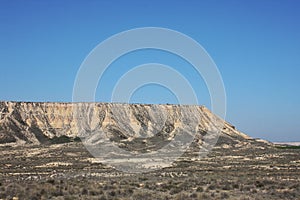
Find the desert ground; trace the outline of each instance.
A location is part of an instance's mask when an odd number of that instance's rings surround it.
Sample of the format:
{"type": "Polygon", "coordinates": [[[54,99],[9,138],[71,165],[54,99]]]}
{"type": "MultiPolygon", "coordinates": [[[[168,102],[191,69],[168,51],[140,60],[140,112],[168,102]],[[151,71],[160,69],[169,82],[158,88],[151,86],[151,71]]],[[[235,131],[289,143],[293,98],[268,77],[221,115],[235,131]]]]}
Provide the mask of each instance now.
{"type": "Polygon", "coordinates": [[[296,147],[268,145],[262,142],[253,141],[244,145],[232,145],[220,140],[207,157],[199,159],[197,149],[192,147],[170,167],[144,173],[125,173],[114,169],[97,161],[85,148],[80,141],[61,144],[35,145],[12,146],[4,145],[0,147],[1,154],[0,161],[0,199],[104,199],[186,199],[296,199],[300,199],[300,149],[296,147]]]}

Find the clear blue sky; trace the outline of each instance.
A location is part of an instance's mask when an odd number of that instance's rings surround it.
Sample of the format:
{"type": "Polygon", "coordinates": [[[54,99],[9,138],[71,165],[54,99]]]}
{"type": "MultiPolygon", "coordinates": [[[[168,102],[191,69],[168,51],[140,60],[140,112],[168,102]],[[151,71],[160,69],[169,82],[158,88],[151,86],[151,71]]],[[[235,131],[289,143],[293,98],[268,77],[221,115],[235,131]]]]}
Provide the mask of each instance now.
{"type": "MultiPolygon", "coordinates": [[[[71,101],[74,80],[81,63],[90,51],[100,42],[112,35],[133,28],[149,26],[165,27],[179,31],[192,37],[204,47],[214,60],[222,75],[227,95],[227,120],[246,133],[253,137],[258,137],[274,141],[300,141],[300,77],[300,1],[294,0],[204,1],[163,1],[159,0],[147,1],[116,1],[112,0],[88,1],[20,1],[0,0],[0,100],[31,101],[71,101]]],[[[171,65],[180,70],[180,60],[168,59],[169,55],[157,55],[164,52],[150,51],[129,55],[125,60],[120,59],[115,65],[127,66],[119,70],[113,69],[111,75],[107,76],[107,91],[98,91],[97,100],[102,101],[108,101],[108,91],[112,89],[114,81],[131,67],[144,62],[154,61],[171,65]]],[[[177,103],[173,94],[161,87],[153,85],[139,89],[133,96],[133,101],[152,103],[166,102],[177,103]]],[[[199,86],[197,93],[201,103],[209,107],[208,96],[205,87],[199,86]]],[[[187,77],[193,75],[193,71],[184,72],[187,77]]]]}

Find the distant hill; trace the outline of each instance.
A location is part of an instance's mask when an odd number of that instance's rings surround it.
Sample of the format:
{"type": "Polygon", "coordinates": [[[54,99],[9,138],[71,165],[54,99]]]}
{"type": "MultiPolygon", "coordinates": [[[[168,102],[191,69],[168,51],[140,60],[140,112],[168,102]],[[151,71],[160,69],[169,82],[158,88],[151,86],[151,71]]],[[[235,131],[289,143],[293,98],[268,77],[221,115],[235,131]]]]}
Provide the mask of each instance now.
{"type": "Polygon", "coordinates": [[[184,130],[190,128],[196,132],[196,138],[200,144],[206,134],[213,132],[219,129],[221,132],[217,145],[226,144],[232,146],[246,145],[255,142],[260,143],[271,144],[263,140],[256,140],[239,131],[232,125],[220,119],[203,106],[171,105],[131,104],[97,103],[48,103],[26,102],[0,102],[0,144],[46,144],[57,138],[64,136],[68,138],[75,138],[83,134],[95,132],[99,130],[106,132],[111,139],[115,141],[131,141],[136,138],[147,138],[160,137],[161,140],[168,140],[172,139],[178,130],[184,130]],[[196,124],[196,130],[192,129],[196,124]]]}
{"type": "Polygon", "coordinates": [[[285,145],[299,146],[300,146],[300,142],[274,142],[274,144],[285,145]]]}

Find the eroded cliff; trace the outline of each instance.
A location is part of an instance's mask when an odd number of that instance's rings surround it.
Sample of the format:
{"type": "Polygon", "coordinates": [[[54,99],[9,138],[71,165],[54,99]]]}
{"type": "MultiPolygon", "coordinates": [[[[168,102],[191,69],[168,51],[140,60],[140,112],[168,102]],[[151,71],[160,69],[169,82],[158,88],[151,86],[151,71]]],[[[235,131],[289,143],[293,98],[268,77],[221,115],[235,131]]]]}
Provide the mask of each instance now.
{"type": "Polygon", "coordinates": [[[176,136],[176,130],[187,130],[193,134],[195,133],[197,139],[201,144],[201,140],[207,132],[221,131],[221,140],[243,141],[252,140],[248,136],[236,130],[234,126],[224,122],[213,114],[206,108],[202,106],[159,105],[141,104],[123,104],[101,103],[48,103],[26,102],[0,102],[0,143],[8,143],[23,144],[27,143],[36,144],[46,143],[52,138],[62,136],[75,137],[79,136],[84,137],[100,130],[107,133],[108,137],[115,141],[126,140],[129,142],[136,139],[160,137],[164,140],[170,140],[176,136]]]}

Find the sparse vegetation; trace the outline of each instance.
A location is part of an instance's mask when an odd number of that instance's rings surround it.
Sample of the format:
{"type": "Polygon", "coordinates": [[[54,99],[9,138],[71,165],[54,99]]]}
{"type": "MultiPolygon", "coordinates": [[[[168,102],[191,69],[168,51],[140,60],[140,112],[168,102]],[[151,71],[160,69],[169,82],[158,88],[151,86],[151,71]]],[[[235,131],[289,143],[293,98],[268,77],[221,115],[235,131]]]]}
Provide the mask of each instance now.
{"type": "Polygon", "coordinates": [[[81,142],[81,139],[78,137],[76,137],[74,138],[63,135],[58,137],[56,136],[54,136],[54,137],[50,139],[52,145],[53,144],[61,144],[73,142],[81,142]]]}
{"type": "Polygon", "coordinates": [[[300,146],[287,145],[285,146],[276,146],[276,148],[281,149],[300,149],[300,146]]]}
{"type": "Polygon", "coordinates": [[[123,199],[127,200],[138,199],[256,199],[297,199],[300,195],[299,179],[300,175],[300,155],[297,149],[260,148],[257,146],[252,149],[243,148],[227,149],[216,148],[205,158],[198,161],[192,161],[191,157],[198,156],[195,150],[185,153],[172,167],[141,174],[125,174],[112,169],[99,163],[90,163],[91,156],[81,143],[71,142],[76,139],[63,137],[59,140],[68,142],[59,145],[8,147],[0,147],[2,154],[0,161],[0,199],[49,199],[123,199]]]}

